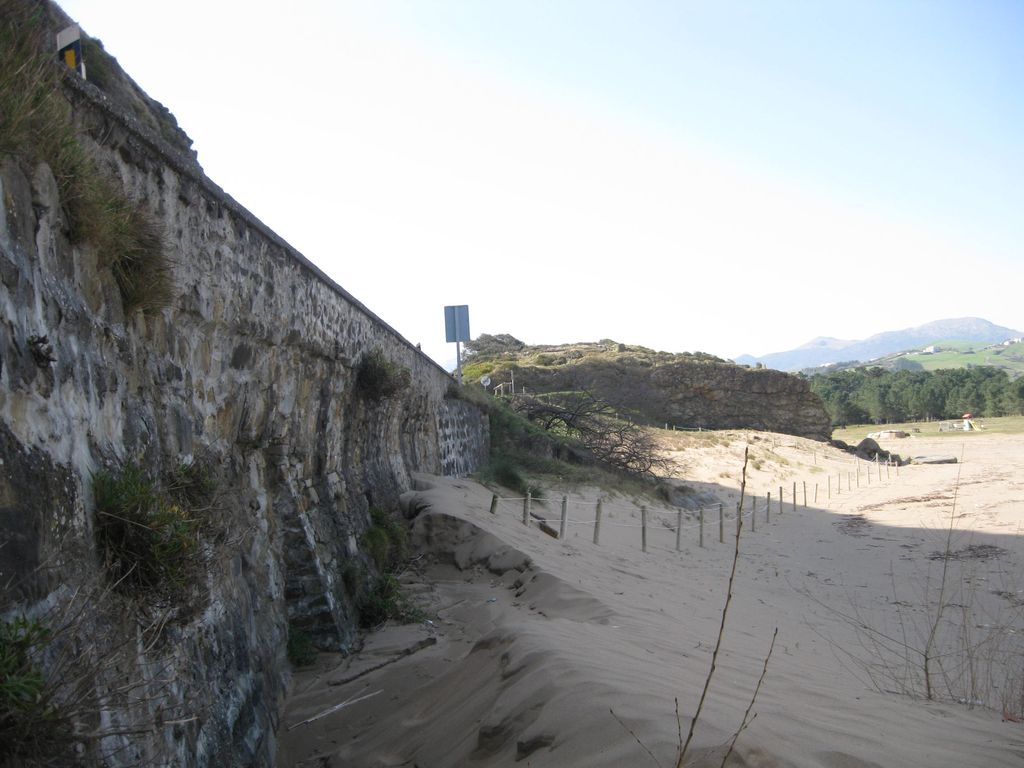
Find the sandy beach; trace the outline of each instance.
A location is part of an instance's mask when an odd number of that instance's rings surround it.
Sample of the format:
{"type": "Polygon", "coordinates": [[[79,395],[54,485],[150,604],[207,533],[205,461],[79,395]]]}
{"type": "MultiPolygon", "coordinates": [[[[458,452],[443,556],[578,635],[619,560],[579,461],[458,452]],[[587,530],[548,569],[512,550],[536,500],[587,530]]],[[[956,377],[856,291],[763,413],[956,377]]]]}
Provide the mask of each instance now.
{"type": "Polygon", "coordinates": [[[349,658],[322,655],[316,666],[298,673],[278,731],[280,766],[673,766],[704,686],[719,628],[735,544],[735,512],[745,448],[751,450],[735,586],[717,667],[686,761],[691,766],[718,766],[744,718],[777,628],[777,639],[747,727],[739,734],[727,765],[862,768],[889,766],[1006,767],[1024,765],[1024,724],[1019,723],[1024,669],[1024,435],[966,434],[961,438],[891,440],[881,445],[905,456],[955,455],[961,462],[885,468],[813,441],[766,433],[726,432],[697,435],[667,433],[678,475],[705,504],[704,547],[699,545],[699,512],[686,511],[677,551],[677,510],[650,505],[646,553],[642,551],[641,509],[632,499],[586,487],[551,487],[532,511],[559,529],[562,494],[567,500],[567,536],[561,541],[522,521],[523,500],[502,497],[491,515],[492,490],[466,479],[419,476],[412,538],[419,556],[401,576],[428,621],[371,633],[362,652],[349,658]],[[600,544],[593,543],[597,498],[603,499],[600,544]],[[727,514],[721,541],[715,498],[727,514]],[[767,492],[773,494],[770,522],[763,504],[767,492]]]}

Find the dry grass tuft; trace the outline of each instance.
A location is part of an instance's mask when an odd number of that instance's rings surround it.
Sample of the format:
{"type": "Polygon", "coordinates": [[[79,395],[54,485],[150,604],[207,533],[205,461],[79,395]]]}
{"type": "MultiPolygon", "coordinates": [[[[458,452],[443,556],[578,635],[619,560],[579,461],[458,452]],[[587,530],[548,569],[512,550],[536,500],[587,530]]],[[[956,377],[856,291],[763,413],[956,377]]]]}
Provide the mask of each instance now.
{"type": "Polygon", "coordinates": [[[13,156],[30,163],[46,162],[54,176],[66,215],[70,239],[77,244],[88,243],[97,249],[101,266],[110,269],[120,291],[126,315],[136,311],[154,312],[168,305],[172,297],[171,263],[167,260],[163,233],[155,219],[102,174],[76,136],[70,107],[61,90],[62,70],[49,49],[41,5],[14,0],[0,0],[0,156],[13,156]]]}

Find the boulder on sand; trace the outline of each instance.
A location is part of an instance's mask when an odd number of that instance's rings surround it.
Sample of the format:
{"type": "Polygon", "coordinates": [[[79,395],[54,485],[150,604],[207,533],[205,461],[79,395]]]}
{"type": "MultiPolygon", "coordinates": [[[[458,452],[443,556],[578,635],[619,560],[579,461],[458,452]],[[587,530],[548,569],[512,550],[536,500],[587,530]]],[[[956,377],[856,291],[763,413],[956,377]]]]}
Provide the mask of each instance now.
{"type": "Polygon", "coordinates": [[[855,446],[851,446],[840,440],[834,439],[830,442],[833,446],[852,454],[863,460],[891,462],[900,465],[908,463],[897,454],[882,449],[873,438],[865,438],[855,446]]]}

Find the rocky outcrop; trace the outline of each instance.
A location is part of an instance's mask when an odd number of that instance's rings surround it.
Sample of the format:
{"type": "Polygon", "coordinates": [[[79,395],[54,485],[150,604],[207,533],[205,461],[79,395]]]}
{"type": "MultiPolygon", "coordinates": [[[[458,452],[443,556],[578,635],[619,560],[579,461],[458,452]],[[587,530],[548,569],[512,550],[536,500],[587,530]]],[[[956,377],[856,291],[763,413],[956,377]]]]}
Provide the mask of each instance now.
{"type": "Polygon", "coordinates": [[[806,381],[798,377],[768,369],[750,369],[727,364],[701,363],[677,363],[655,369],[651,374],[651,384],[655,392],[653,408],[664,414],[666,422],[713,429],[744,428],[776,432],[823,440],[831,436],[831,421],[819,397],[811,391],[806,381]]]}
{"type": "Polygon", "coordinates": [[[271,763],[277,708],[289,676],[285,650],[289,627],[304,629],[322,647],[346,651],[356,642],[356,596],[374,566],[359,548],[372,506],[395,509],[413,471],[453,474],[471,472],[487,458],[487,418],[470,403],[451,397],[451,377],[203,176],[192,158],[173,149],[93,88],[72,78],[67,86],[80,136],[102,169],[162,226],[172,267],[173,300],[162,312],[125,314],[113,275],[94,247],[71,243],[58,185],[48,165],[5,158],[0,166],[0,477],[0,614],[67,615],[67,605],[79,606],[74,631],[98,647],[121,649],[116,667],[99,665],[92,674],[98,729],[85,757],[107,765],[244,766],[271,763]],[[110,589],[96,544],[92,478],[96,471],[135,462],[154,475],[195,459],[211,465],[217,478],[218,534],[204,541],[199,603],[191,608],[145,606],[110,589]],[[357,368],[370,350],[408,373],[408,386],[387,399],[366,398],[355,385],[357,368]]]}
{"type": "MultiPolygon", "coordinates": [[[[517,386],[531,392],[557,392],[585,390],[623,409],[632,411],[653,425],[713,429],[758,429],[823,440],[831,436],[831,421],[821,400],[801,377],[768,369],[751,369],[729,363],[694,359],[690,356],[643,352],[637,354],[627,348],[596,354],[582,354],[555,365],[531,365],[528,361],[514,366],[517,386]]],[[[499,382],[509,377],[507,363],[502,362],[494,366],[491,378],[499,382]]]]}

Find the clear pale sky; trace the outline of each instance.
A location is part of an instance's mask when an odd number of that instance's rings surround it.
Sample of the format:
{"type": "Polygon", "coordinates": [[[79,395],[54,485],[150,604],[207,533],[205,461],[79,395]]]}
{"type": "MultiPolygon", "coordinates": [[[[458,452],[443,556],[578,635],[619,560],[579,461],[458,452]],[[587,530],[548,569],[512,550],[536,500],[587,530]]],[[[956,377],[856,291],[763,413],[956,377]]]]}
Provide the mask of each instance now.
{"type": "Polygon", "coordinates": [[[946,317],[979,316],[1012,328],[1024,329],[1024,7],[1018,0],[682,1],[519,0],[515,2],[297,0],[293,2],[67,0],[62,5],[188,132],[210,177],[396,329],[444,365],[455,358],[444,338],[443,305],[469,304],[472,333],[509,333],[532,344],[609,339],[671,351],[704,351],[726,357],[791,349],[818,335],[857,339],[946,317]]]}

